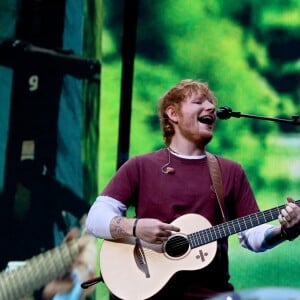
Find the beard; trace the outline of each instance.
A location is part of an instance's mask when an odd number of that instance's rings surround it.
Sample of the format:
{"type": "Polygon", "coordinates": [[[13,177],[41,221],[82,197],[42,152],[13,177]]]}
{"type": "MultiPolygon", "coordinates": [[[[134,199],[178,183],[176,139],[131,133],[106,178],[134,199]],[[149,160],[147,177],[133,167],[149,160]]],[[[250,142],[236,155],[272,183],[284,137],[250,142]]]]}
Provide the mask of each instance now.
{"type": "Polygon", "coordinates": [[[182,136],[183,136],[188,140],[194,143],[203,148],[212,140],[213,136],[213,132],[211,131],[201,130],[200,132],[199,130],[191,131],[189,128],[188,130],[182,127],[180,129],[179,127],[182,136]]]}

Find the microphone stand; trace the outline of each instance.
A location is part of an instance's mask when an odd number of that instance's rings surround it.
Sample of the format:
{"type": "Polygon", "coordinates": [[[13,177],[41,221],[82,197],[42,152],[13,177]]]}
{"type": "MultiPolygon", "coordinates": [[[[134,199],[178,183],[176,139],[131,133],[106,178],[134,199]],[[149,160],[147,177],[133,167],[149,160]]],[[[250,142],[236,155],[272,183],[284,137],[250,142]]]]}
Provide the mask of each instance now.
{"type": "MultiPolygon", "coordinates": [[[[228,118],[233,117],[239,118],[242,117],[250,118],[255,119],[259,119],[263,120],[279,122],[284,123],[288,123],[294,125],[300,125],[300,116],[298,116],[296,115],[291,117],[291,119],[284,119],[269,117],[260,116],[249,114],[244,114],[240,112],[233,112],[230,108],[226,107],[227,108],[223,107],[227,110],[228,116],[228,118]]],[[[223,109],[222,107],[221,110],[223,109]]],[[[221,117],[220,119],[222,119],[221,117]]]]}

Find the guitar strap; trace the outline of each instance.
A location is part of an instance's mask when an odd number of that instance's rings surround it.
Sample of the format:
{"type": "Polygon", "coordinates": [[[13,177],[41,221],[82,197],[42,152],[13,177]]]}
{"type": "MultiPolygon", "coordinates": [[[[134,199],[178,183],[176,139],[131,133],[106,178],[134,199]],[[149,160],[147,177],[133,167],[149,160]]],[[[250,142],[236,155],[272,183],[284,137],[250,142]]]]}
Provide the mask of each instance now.
{"type": "Polygon", "coordinates": [[[210,175],[212,180],[213,188],[215,192],[224,222],[226,222],[224,202],[223,188],[222,179],[219,163],[218,162],[216,156],[208,152],[206,152],[208,163],[210,175]]]}

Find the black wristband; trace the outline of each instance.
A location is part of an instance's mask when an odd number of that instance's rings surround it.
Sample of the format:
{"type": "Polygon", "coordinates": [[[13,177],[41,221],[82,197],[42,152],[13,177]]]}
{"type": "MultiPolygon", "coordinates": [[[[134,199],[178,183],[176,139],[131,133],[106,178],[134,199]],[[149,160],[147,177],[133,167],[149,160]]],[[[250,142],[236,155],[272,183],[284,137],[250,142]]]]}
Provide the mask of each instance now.
{"type": "Polygon", "coordinates": [[[291,241],[295,239],[295,238],[299,236],[300,232],[298,227],[296,228],[283,228],[281,225],[281,237],[287,240],[291,241]]]}
{"type": "Polygon", "coordinates": [[[137,224],[139,219],[137,218],[136,218],[133,224],[133,236],[136,237],[136,230],[137,224]]]}

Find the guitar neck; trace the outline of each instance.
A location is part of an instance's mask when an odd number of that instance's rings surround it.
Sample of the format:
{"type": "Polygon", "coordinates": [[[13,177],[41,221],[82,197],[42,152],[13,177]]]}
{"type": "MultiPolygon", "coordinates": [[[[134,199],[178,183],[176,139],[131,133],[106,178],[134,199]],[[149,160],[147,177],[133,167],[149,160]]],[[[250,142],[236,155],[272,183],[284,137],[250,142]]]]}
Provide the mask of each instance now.
{"type": "MultiPolygon", "coordinates": [[[[266,223],[270,222],[278,218],[278,216],[280,213],[281,209],[285,208],[286,205],[281,205],[281,206],[251,214],[246,216],[223,223],[217,225],[200,231],[189,234],[187,237],[190,243],[191,248],[195,248],[200,246],[231,235],[257,226],[266,223]]],[[[294,202],[299,206],[300,204],[300,199],[294,202]]]]}
{"type": "Polygon", "coordinates": [[[3,300],[19,299],[26,296],[33,294],[34,291],[39,289],[47,283],[66,274],[71,269],[72,263],[79,252],[77,242],[73,240],[60,246],[38,255],[26,261],[25,265],[10,271],[5,271],[0,273],[0,299],[3,300]]]}

